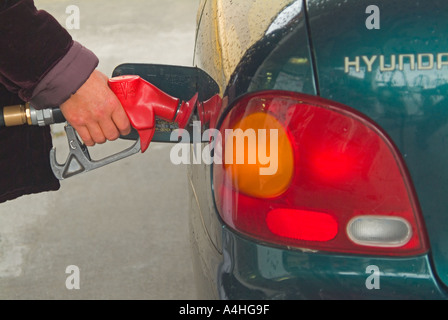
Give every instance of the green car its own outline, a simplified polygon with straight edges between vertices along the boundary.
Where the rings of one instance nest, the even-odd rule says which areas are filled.
[[[201,299],[447,299],[448,271],[448,131],[448,2],[441,0],[418,1],[414,0],[379,1],[351,0],[242,0],[236,1],[202,0],[199,8],[194,67],[188,70],[191,86],[160,83],[161,88],[189,98],[196,89],[201,100],[192,122],[189,174],[191,202],[190,223],[196,281]],[[127,65],[117,72],[145,74],[147,66]]]

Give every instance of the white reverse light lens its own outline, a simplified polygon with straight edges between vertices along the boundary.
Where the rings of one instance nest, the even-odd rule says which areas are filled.
[[[347,234],[352,241],[357,244],[367,246],[390,247],[400,247],[406,244],[410,239],[412,235],[412,230],[410,224],[404,219],[396,217],[378,216],[359,216],[352,219],[347,226]]]

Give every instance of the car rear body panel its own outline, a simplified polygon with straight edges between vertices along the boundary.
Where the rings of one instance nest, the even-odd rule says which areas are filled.
[[[406,258],[392,258],[351,256],[294,250],[287,250],[264,245],[245,238],[225,228],[223,234],[223,241],[224,258],[219,268],[218,279],[220,299],[364,299],[447,299],[446,294],[437,281],[432,272],[428,255]],[[369,267],[375,267],[379,270],[377,287],[373,288],[368,285],[374,282],[372,278],[373,273]]]
[[[444,201],[446,173],[441,172],[448,156],[442,145],[447,127],[444,121],[448,115],[445,100],[447,71],[414,70],[412,85],[386,84],[382,76],[372,71],[362,77],[352,71],[345,72],[345,57],[350,61],[366,55],[413,54],[447,52],[447,41],[435,29],[436,35],[418,34],[417,41],[438,41],[434,47],[412,48],[411,44],[401,44],[376,30],[367,30],[365,26],[367,1],[309,1],[309,6],[303,1],[268,1],[275,11],[266,11],[257,0],[228,2],[216,0],[201,1],[195,57],[195,65],[209,74],[218,84],[223,103],[221,113],[239,97],[249,92],[274,89],[292,91],[321,96],[345,104],[362,112],[379,124],[390,135],[402,154],[411,173],[423,211],[432,249],[427,255],[405,258],[391,258],[330,254],[275,246],[247,238],[223,224],[213,203],[211,167],[205,164],[188,166],[191,191],[191,214],[190,223],[199,298],[255,299],[346,298],[446,299],[445,290],[439,279],[445,280],[448,275],[446,259],[448,251],[441,244],[446,243],[448,215],[444,215],[448,201]],[[366,287],[367,267],[372,265],[380,268],[381,290],[370,290]],[[392,6],[380,8],[385,19],[380,28],[388,29],[388,21],[393,22],[395,18],[386,16],[387,11],[402,17],[413,11],[400,11]],[[415,23],[409,21],[397,30],[399,38],[411,34]],[[377,32],[373,42],[366,31]],[[447,24],[441,20],[435,25],[445,28]],[[417,17],[424,23],[424,9]],[[441,1],[429,1],[444,7]],[[437,267],[437,276],[433,271],[433,262]],[[360,22],[361,31],[353,30]],[[404,72],[408,67],[403,56]],[[403,30],[404,26],[410,27],[409,31]],[[422,67],[427,61],[422,57]],[[430,84],[425,82],[429,76]]]
[[[258,0],[238,1],[216,0],[208,0],[202,4],[200,23],[197,34],[196,41],[195,64],[214,78],[216,82],[220,85],[222,92],[224,91],[238,65],[249,48],[259,41],[263,37],[277,15],[277,13],[294,1],[292,0],[280,0],[270,1]]]
[[[439,277],[446,285],[448,281],[448,246],[444,245],[448,243],[448,171],[446,167],[448,160],[447,138],[448,134],[448,38],[447,2],[442,0],[420,1],[381,1],[378,5],[380,21],[379,29],[367,29],[366,22],[372,12],[366,13],[366,9],[372,1],[349,0],[345,1],[319,1],[309,0],[308,7],[310,30],[314,50],[320,96],[345,104],[364,113],[386,131],[401,152],[408,168],[421,206],[431,246],[431,255]]]

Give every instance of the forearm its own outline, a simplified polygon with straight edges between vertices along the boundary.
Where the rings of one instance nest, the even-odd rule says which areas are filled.
[[[0,10],[3,10],[9,6],[10,6],[20,0],[0,0]]]
[[[94,54],[74,41],[63,27],[47,12],[37,10],[32,0],[17,0],[0,10],[0,80],[9,90],[18,94],[22,100],[29,101],[38,109],[60,106],[65,118],[76,130],[86,145],[93,145],[97,143],[102,143],[106,140],[114,140],[120,135],[127,135],[130,131],[130,123],[118,99],[108,86],[107,76],[96,70],[98,59]]]
[[[4,84],[10,91],[16,93],[25,101],[30,101],[38,108],[57,106],[67,100],[89,77],[98,64],[98,59],[94,54],[79,44],[74,42],[66,30],[47,12],[36,9],[32,0],[0,0],[0,29],[2,33],[0,37],[0,83]]]

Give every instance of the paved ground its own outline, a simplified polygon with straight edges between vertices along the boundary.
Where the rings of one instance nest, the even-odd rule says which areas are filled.
[[[172,165],[169,159],[170,145],[155,144],[144,154],[137,155],[99,170],[64,181],[59,192],[30,196],[0,205],[0,299],[195,299],[195,295],[188,237],[187,216],[187,183],[185,167]],[[69,30],[73,37],[95,52],[100,59],[99,69],[110,76],[115,65],[126,62],[141,62],[186,65],[192,65],[195,21],[198,0],[35,0],[36,7],[49,11],[66,27],[66,8],[71,4],[80,8],[80,30]],[[80,269],[80,290],[66,289],[66,267],[74,264]],[[120,141],[93,148],[92,155],[97,157],[121,150],[126,143]],[[67,149],[65,137],[57,137],[53,141],[58,148],[60,160],[64,158]],[[61,128],[57,127],[53,131],[60,132]]]

